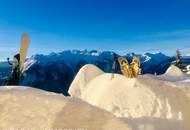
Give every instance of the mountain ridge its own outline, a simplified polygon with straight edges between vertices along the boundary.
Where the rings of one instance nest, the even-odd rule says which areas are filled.
[[[56,53],[54,52],[47,55],[40,54],[34,55],[27,59],[25,63],[24,70],[23,79],[20,84],[26,86],[31,86],[37,88],[64,94],[65,95],[69,95],[68,92],[69,87],[74,78],[80,69],[82,67],[87,64],[92,64],[98,67],[105,72],[112,73],[112,65],[114,61],[115,57],[119,57],[120,55],[112,51],[104,51],[90,50],[92,51],[84,50],[83,51],[77,50],[67,50],[60,52]],[[142,54],[128,53],[122,56],[126,58],[130,63],[133,56],[139,56],[141,62],[142,74],[163,74],[168,68],[175,59],[175,57],[170,57],[160,52],[155,53],[146,53]],[[116,65],[115,73],[121,74],[120,68],[119,64]]]

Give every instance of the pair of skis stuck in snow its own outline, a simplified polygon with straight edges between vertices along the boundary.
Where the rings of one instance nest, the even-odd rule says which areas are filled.
[[[14,56],[12,62],[9,61],[9,58],[7,58],[8,62],[12,67],[12,71],[11,74],[8,79],[5,83],[5,85],[19,85],[20,81],[21,80],[24,68],[24,63],[26,59],[27,53],[29,46],[29,44],[30,40],[28,35],[27,34],[23,34],[21,38],[21,44],[20,48],[19,53]]]
[[[128,78],[135,78],[139,75],[141,74],[140,61],[139,57],[135,56],[134,56],[131,63],[129,65],[129,63],[127,59],[123,57],[119,57],[117,60],[120,66],[121,71],[125,77],[126,76]],[[112,75],[111,79],[115,78],[114,77],[115,67],[116,62],[114,61],[112,68]]]

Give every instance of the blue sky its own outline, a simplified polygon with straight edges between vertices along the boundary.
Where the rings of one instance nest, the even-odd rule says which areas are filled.
[[[89,49],[87,50],[96,49],[101,51],[106,50],[110,50],[115,51],[121,54],[131,52],[139,53],[148,52],[155,52],[160,51],[172,56],[177,48],[186,53],[190,53],[190,0],[0,0],[0,60],[10,57],[14,54],[18,52],[20,44],[20,36],[25,32],[29,34],[31,38],[31,45],[29,51],[29,56],[38,53],[48,54],[53,51],[57,52],[68,49]]]

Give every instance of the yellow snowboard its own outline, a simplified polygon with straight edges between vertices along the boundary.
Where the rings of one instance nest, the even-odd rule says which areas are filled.
[[[24,65],[24,64],[26,57],[29,46],[29,40],[30,42],[29,37],[27,34],[24,34],[21,39],[20,55],[20,72],[22,73]]]

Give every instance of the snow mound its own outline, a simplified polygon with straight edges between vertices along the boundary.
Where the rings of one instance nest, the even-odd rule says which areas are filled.
[[[117,118],[113,116],[109,113],[92,106],[78,99],[66,97],[53,93],[47,92],[40,90],[32,88],[26,87],[1,87],[0,90],[0,129],[32,129],[36,130],[41,129],[75,129],[88,130],[86,129],[93,130],[106,130],[113,129],[130,130],[126,123]]]
[[[183,76],[183,72],[179,69],[181,68],[176,67],[178,66],[171,65],[167,70],[165,74],[165,75],[170,76]]]
[[[190,71],[190,65],[187,65],[186,68],[189,73]]]
[[[74,81],[72,83],[69,90],[69,93],[75,97],[80,97],[81,95],[81,93],[85,88],[90,81],[99,75],[103,74],[104,72],[94,65],[88,64],[84,66],[80,69],[80,70],[76,76]]]
[[[148,75],[142,76],[138,78],[128,79],[122,75],[115,74],[115,78],[111,80],[111,74],[107,73],[104,73],[90,80],[87,85],[82,87],[85,88],[80,92],[81,94],[80,98],[85,101],[95,106],[99,107],[108,111],[121,118],[124,118],[129,125],[135,130],[189,130],[190,128],[189,122],[190,118],[190,111],[189,113],[190,103],[189,92],[187,92],[182,89],[175,87],[170,86],[166,83],[164,81],[158,80],[154,77]],[[86,81],[83,79],[79,79],[82,77],[78,77],[74,80],[79,81]],[[74,86],[74,84],[71,88],[78,87],[78,85]],[[72,92],[70,96],[75,96]],[[87,70],[93,73],[93,70]]]

